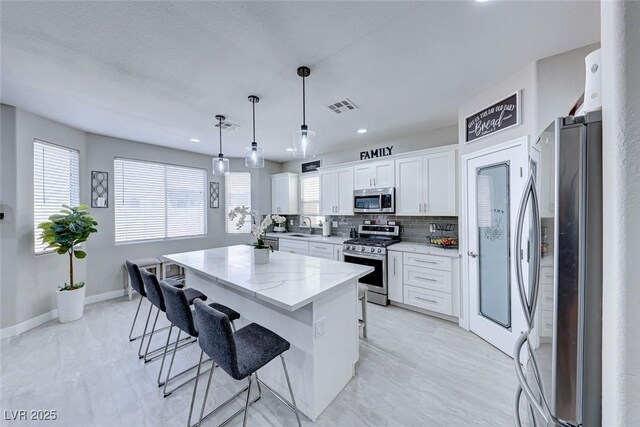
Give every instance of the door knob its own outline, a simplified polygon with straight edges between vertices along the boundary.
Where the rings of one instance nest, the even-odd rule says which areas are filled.
[[[468,254],[469,256],[473,258],[477,258],[478,256],[478,254],[477,253],[473,251],[469,251]]]

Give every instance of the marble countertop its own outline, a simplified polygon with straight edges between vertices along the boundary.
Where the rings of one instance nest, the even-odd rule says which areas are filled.
[[[431,255],[444,256],[455,258],[459,258],[460,254],[459,249],[444,249],[439,247],[431,246],[427,246],[425,242],[425,244],[409,242],[402,242],[387,247],[389,251],[396,251],[418,253]]]
[[[253,265],[253,247],[245,245],[234,246],[165,255],[163,257],[183,267],[194,271],[203,276],[241,292],[289,311],[294,311],[323,296],[334,289],[374,271],[372,267],[277,251],[270,253],[270,263],[262,265]]]
[[[308,234],[304,232],[286,232],[284,233],[267,233],[266,237],[277,238],[295,240],[303,241],[316,242],[335,244],[343,244],[343,242],[349,239],[349,237],[339,236],[335,236],[323,237],[321,233],[312,235],[312,237],[297,237],[292,235],[297,234]]]

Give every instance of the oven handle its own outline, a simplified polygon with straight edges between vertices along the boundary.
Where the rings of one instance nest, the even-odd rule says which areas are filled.
[[[368,255],[370,254],[364,255],[359,254],[361,253],[355,253],[351,252],[343,251],[343,256],[345,257],[350,256],[358,258],[365,259],[384,260],[386,257],[386,255],[376,254]]]

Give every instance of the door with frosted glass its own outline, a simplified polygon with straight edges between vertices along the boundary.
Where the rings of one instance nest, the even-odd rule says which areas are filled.
[[[520,260],[520,254],[514,254],[514,244],[515,228],[518,206],[525,175],[528,171],[526,147],[516,146],[475,157],[466,157],[468,202],[467,207],[468,226],[467,230],[468,251],[464,255],[469,274],[469,324],[471,331],[506,353],[511,355],[515,341],[524,327],[525,322],[519,304],[517,285],[515,277],[515,262]]]

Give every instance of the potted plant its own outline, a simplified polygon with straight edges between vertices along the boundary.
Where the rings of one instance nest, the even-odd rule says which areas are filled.
[[[273,222],[275,223],[273,230],[275,232],[282,233],[286,231],[286,224],[287,218],[283,216],[277,215],[272,215]]]
[[[50,216],[49,220],[38,225],[42,232],[42,242],[47,245],[47,249],[53,249],[57,254],[69,256],[69,282],[57,288],[57,303],[60,322],[69,322],[81,318],[83,314],[85,295],[85,282],[74,283],[73,258],[83,259],[87,256],[85,251],[78,250],[77,246],[86,241],[90,234],[96,232],[97,223],[87,212],[88,206],[84,204],[73,208],[63,204],[63,209],[58,213]]]
[[[245,205],[239,206],[231,210],[228,215],[230,220],[234,220],[238,218],[236,225],[237,229],[241,229],[246,222],[246,217],[251,217],[252,222],[251,233],[256,239],[256,242],[250,243],[249,245],[254,247],[254,264],[267,264],[269,261],[269,253],[274,249],[264,243],[263,239],[267,229],[273,222],[273,216],[269,215],[265,216],[259,225],[256,220],[257,212],[255,211],[250,211]]]

